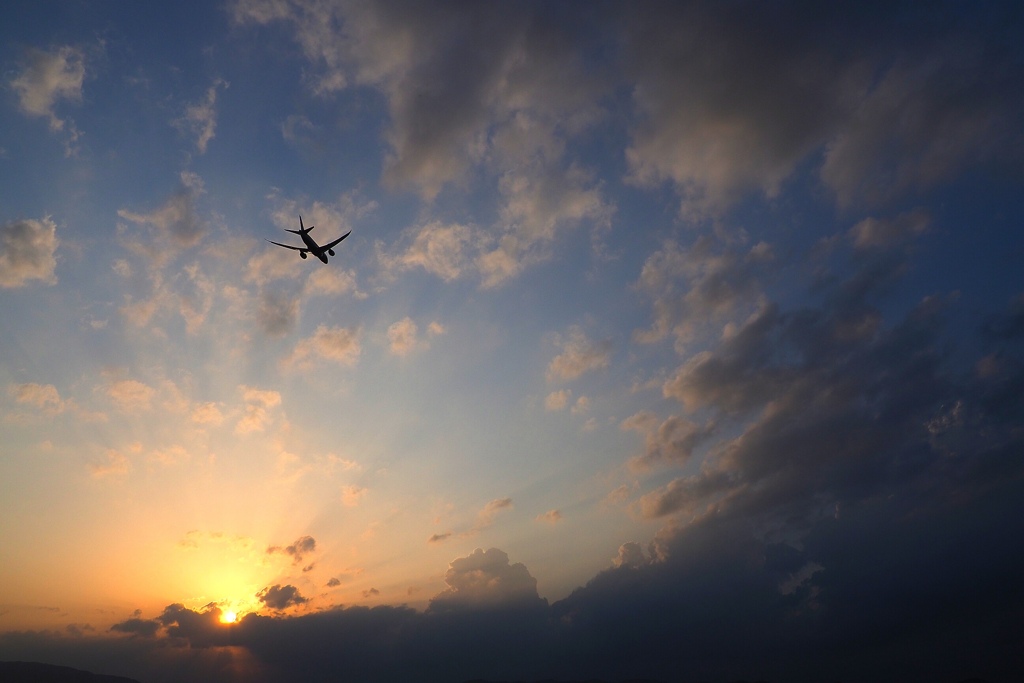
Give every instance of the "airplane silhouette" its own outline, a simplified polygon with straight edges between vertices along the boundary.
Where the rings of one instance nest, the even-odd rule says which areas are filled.
[[[320,246],[316,242],[308,233],[316,227],[311,225],[309,229],[305,229],[300,214],[300,230],[285,230],[288,232],[299,235],[304,243],[306,247],[298,247],[267,240],[271,244],[299,251],[299,255],[304,259],[307,258],[307,252],[313,254],[324,263],[328,264],[328,256],[336,256],[333,247],[346,238],[352,232],[350,231],[339,238],[327,244]]]

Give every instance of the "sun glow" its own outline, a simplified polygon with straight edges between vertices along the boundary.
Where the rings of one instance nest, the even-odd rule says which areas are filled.
[[[221,612],[220,619],[221,623],[228,624],[235,623],[237,620],[237,614],[235,611],[228,610]]]

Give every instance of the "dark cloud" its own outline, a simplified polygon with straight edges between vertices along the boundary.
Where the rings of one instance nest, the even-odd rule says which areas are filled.
[[[274,546],[267,547],[266,554],[282,554],[290,556],[293,560],[293,564],[297,564],[301,563],[305,555],[312,553],[316,550],[316,542],[314,538],[310,536],[303,536],[291,544],[286,547]]]
[[[149,620],[140,618],[140,614],[137,610],[134,616],[122,622],[116,623],[111,627],[111,631],[131,634],[144,637],[154,637],[161,626],[160,620]]]
[[[56,262],[55,253],[60,242],[56,236],[56,224],[47,216],[41,220],[27,219],[10,222],[0,226],[0,287],[7,288],[21,287],[33,280],[38,280],[48,284],[55,284],[57,280],[55,273]]]
[[[260,591],[257,595],[260,601],[268,608],[277,611],[281,611],[293,606],[297,606],[308,602],[308,598],[303,597],[295,586],[289,585],[282,586],[277,584]]]
[[[257,321],[264,332],[272,337],[280,337],[293,329],[297,321],[300,307],[299,299],[275,291],[265,290],[260,294],[257,312]]]

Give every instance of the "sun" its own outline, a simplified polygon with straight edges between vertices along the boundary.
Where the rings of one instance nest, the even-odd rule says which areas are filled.
[[[227,610],[220,613],[220,619],[221,623],[228,624],[235,623],[237,619],[237,614],[235,611]]]

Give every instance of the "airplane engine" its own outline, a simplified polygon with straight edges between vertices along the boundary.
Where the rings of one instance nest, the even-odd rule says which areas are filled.
[[[299,252],[302,259],[306,259],[307,257],[307,255],[305,251],[301,251]]]
[[[333,249],[329,249],[327,253],[331,256],[335,256],[335,253]]]

